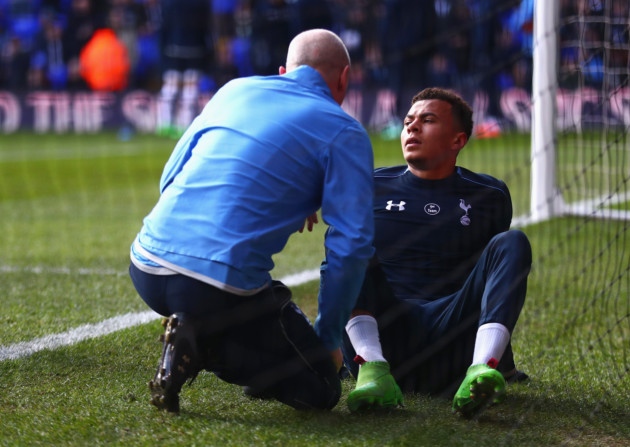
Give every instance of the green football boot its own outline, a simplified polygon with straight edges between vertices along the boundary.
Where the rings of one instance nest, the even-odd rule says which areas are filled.
[[[347,400],[348,409],[352,412],[369,409],[392,408],[403,404],[403,398],[402,393],[394,378],[390,372],[390,368],[388,362],[366,362],[362,364],[359,370],[356,386],[354,390],[349,393]]]
[[[466,376],[455,395],[453,401],[452,407],[454,412],[458,412],[466,417],[471,417],[493,403],[498,403],[504,400],[506,383],[501,373],[485,364],[479,364],[468,367]]]

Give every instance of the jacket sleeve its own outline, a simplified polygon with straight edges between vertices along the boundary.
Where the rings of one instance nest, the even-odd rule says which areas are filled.
[[[325,240],[325,259],[321,267],[318,314],[314,327],[325,347],[331,351],[337,349],[341,344],[342,334],[361,287],[368,262],[374,251],[373,245],[374,227],[372,207],[373,199],[373,154],[369,138],[362,128],[358,127],[348,130],[338,137],[326,156],[325,165],[326,170],[322,201],[322,217],[325,223],[329,225]]]

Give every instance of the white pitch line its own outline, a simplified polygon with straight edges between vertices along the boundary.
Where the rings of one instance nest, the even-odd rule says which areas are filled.
[[[22,358],[43,350],[50,350],[75,344],[85,340],[101,337],[120,330],[150,322],[162,316],[152,311],[145,311],[136,313],[130,313],[110,318],[96,324],[86,324],[62,333],[49,335],[26,342],[21,342],[5,346],[0,346],[0,361],[10,360]],[[319,278],[320,269],[314,269],[287,276],[279,280],[289,287],[300,285]]]
[[[117,271],[113,269],[70,268],[66,267],[43,267],[39,266],[21,267],[4,265],[0,265],[0,273],[26,273],[39,274],[78,275],[102,275],[121,276],[128,275],[128,272]]]
[[[95,324],[86,324],[62,333],[49,335],[26,342],[21,342],[6,346],[0,346],[0,361],[16,359],[28,356],[39,351],[49,349],[54,349],[75,344],[84,340],[100,337],[126,328],[146,323],[161,317],[156,313],[152,311],[146,311],[138,313],[130,313],[110,318]]]

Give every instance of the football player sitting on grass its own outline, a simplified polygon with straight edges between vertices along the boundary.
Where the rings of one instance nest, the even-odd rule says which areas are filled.
[[[528,376],[515,368],[510,339],[525,300],[528,275],[532,260],[530,243],[523,231],[511,229],[512,207],[510,194],[505,183],[488,175],[476,173],[456,165],[457,156],[471,136],[473,127],[472,110],[462,98],[448,90],[429,87],[416,95],[404,120],[401,136],[402,152],[407,165],[377,169],[374,175],[375,254],[368,268],[359,298],[347,326],[343,349],[346,366],[357,379],[356,387],[349,395],[347,403],[351,412],[368,408],[393,407],[403,403],[403,392],[454,395],[452,409],[466,416],[473,416],[486,406],[504,399],[506,382],[525,380]]]

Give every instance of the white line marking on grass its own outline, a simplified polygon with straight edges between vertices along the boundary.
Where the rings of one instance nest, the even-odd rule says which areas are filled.
[[[74,275],[100,275],[123,276],[128,274],[127,272],[123,272],[112,269],[71,268],[65,267],[49,267],[33,266],[21,267],[4,265],[0,265],[0,273],[22,273],[45,274]]]
[[[85,147],[79,150],[74,148],[53,150],[45,149],[25,152],[22,149],[4,150],[0,152],[0,163],[7,162],[19,162],[45,160],[67,160],[86,159],[105,158],[125,156],[135,156],[146,150],[140,146],[120,146],[114,147],[108,145],[106,146],[99,146],[92,148]]]
[[[6,346],[0,346],[0,361],[22,358],[42,350],[49,349],[54,349],[75,344],[84,340],[100,337],[130,327],[146,323],[161,317],[153,311],[147,311],[138,313],[130,313],[114,317],[95,324],[86,324],[62,333],[49,335],[26,342],[22,342]]]
[[[21,342],[6,346],[0,346],[0,361],[18,359],[46,349],[50,350],[75,344],[85,340],[99,337],[131,327],[150,322],[162,316],[152,311],[145,311],[136,313],[130,313],[110,318],[96,324],[86,324],[62,333],[49,335],[26,342]],[[287,276],[279,280],[288,286],[296,286],[319,278],[319,269],[314,269]]]
[[[289,287],[293,286],[297,286],[320,278],[320,269],[313,269],[304,271],[294,274],[286,276],[279,280]]]

